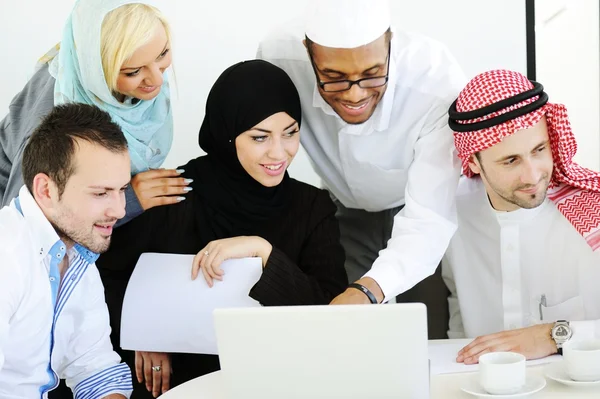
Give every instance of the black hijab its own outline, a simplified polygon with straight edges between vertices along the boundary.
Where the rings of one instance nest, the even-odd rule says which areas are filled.
[[[235,144],[235,138],[277,112],[285,112],[300,124],[301,120],[301,109],[299,95],[289,76],[281,69],[265,61],[253,60],[238,63],[230,67],[223,72],[212,87],[207,100],[205,117],[199,133],[199,145],[208,154],[193,160],[183,167],[186,171],[185,176],[193,179],[194,195],[199,207],[203,207],[201,222],[208,225],[201,228],[211,228],[215,239],[250,234],[256,231],[256,226],[276,216],[284,209],[289,193],[289,177],[287,171],[280,185],[273,187],[266,187],[255,180],[244,170],[238,159]]]

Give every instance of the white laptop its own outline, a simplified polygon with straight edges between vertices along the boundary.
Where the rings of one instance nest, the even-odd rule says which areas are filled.
[[[377,399],[382,398],[429,399],[429,376],[426,307],[421,303],[410,304],[272,307],[237,309],[219,309],[214,312],[216,334],[224,388],[228,399]]]

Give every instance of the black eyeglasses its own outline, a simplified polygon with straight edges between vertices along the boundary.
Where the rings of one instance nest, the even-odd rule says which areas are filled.
[[[348,90],[355,84],[364,89],[381,87],[388,83],[389,75],[389,69],[391,49],[391,42],[388,50],[386,74],[383,76],[364,78],[357,80],[344,80],[328,82],[324,82],[319,79],[318,71],[314,63],[312,54],[309,48],[309,57],[314,71],[317,78],[317,83],[322,90],[326,92],[339,92]]]

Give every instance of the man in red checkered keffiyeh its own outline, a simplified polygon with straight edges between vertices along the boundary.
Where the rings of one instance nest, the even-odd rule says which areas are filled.
[[[519,130],[534,128],[545,116],[554,170],[549,178],[549,189],[547,194],[561,212],[585,239],[595,252],[600,248],[600,174],[580,166],[572,161],[577,149],[577,144],[570,125],[564,105],[548,103],[548,97],[543,91],[541,85],[533,83],[520,73],[504,70],[495,70],[478,75],[462,90],[450,111],[450,126],[455,132],[455,145],[463,165],[463,173],[470,178],[475,174],[469,164],[473,162],[474,155],[498,144]],[[540,187],[541,200],[545,198],[546,186]],[[517,204],[526,209],[526,204]]]
[[[515,351],[532,360],[559,352],[568,339],[600,338],[600,291],[596,288],[600,277],[600,174],[573,163],[577,145],[564,106],[549,102],[541,84],[529,80],[520,73],[504,70],[494,70],[478,75],[467,84],[449,110],[449,123],[465,177],[460,180],[456,199],[458,226],[442,262],[442,273],[450,291],[449,338],[476,338],[458,353],[457,362],[478,363],[480,355],[496,351]]]

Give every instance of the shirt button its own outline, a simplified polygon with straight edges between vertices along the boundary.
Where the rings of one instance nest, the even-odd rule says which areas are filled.
[[[54,277],[50,277],[49,279],[52,283],[53,281],[54,283],[55,279]]]
[[[506,248],[507,251],[512,252],[514,250],[514,246],[511,244],[509,244]]]

